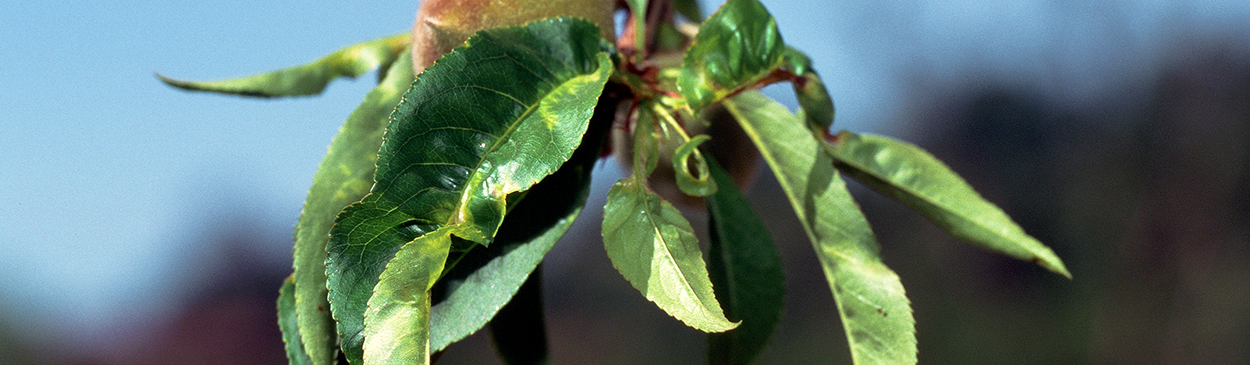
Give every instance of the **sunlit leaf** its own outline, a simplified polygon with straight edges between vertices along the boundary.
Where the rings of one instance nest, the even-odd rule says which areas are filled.
[[[363,344],[363,364],[429,364],[429,325],[431,300],[429,291],[443,270],[456,226],[447,226],[429,233],[403,246],[386,266],[373,290],[374,294],[368,301],[368,308],[364,315]]]
[[[614,117],[614,104],[604,104],[596,107],[596,113],[582,144],[562,167],[526,192],[525,198],[510,209],[493,243],[488,247],[475,247],[467,252],[449,259],[458,262],[447,270],[436,288],[431,317],[431,348],[436,352],[482,328],[505,305],[560,237],[567,231],[584,205],[589,190],[590,174],[599,156],[600,143],[610,123],[597,123],[601,119]],[[446,293],[440,294],[440,285]]]
[[[337,338],[327,299],[325,261],[330,229],[338,212],[348,205],[358,201],[367,194],[372,184],[377,153],[390,114],[413,79],[409,52],[403,52],[400,59],[393,63],[387,77],[367,95],[361,105],[350,115],[333,140],[316,173],[296,229],[294,254],[295,304],[299,322],[299,329],[307,352],[315,364],[328,365],[336,362]]]
[[[726,319],[713,291],[697,240],[690,225],[677,209],[644,186],[645,177],[634,175],[619,181],[610,189],[605,207],[602,231],[604,243],[609,257],[618,271],[649,300],[674,317],[691,327],[707,332],[722,332],[736,327],[737,323]]]
[[[744,130],[755,142],[786,194],[813,245],[837,303],[855,364],[911,364],[916,362],[916,343],[914,322],[911,309],[898,276],[881,262],[878,246],[868,224],[834,168],[832,159],[799,119],[780,105],[755,92],[747,92],[726,101],[725,106],[738,120]]]
[[[832,150],[838,168],[870,187],[905,204],[923,214],[944,230],[956,237],[983,248],[1037,264],[1051,271],[1070,278],[1070,273],[1053,251],[1028,234],[998,207],[984,199],[965,181],[943,163],[927,152],[911,144],[884,137],[840,132],[838,142]]]
[[[406,33],[343,48],[312,63],[253,76],[226,80],[201,82],[176,80],[158,74],[157,77],[171,86],[190,91],[202,91],[258,97],[274,97],[312,95],[321,93],[332,80],[339,77],[355,77],[379,67],[385,70],[403,54],[409,54],[408,49],[411,42],[411,35]]]
[[[739,328],[723,333],[709,334],[709,364],[749,364],[764,347],[771,335],[783,308],[784,284],[782,263],[768,231],[736,188],[728,174],[714,161],[709,160],[710,173],[720,188],[707,201],[710,237],[708,267],[716,295],[724,305],[725,315],[732,320],[741,320]]]
[[[691,196],[702,197],[710,195],[716,192],[718,188],[718,182],[709,177],[708,165],[703,155],[697,150],[700,144],[710,139],[709,135],[699,135],[684,143],[675,150],[672,160],[676,183],[683,193]],[[695,169],[692,175],[690,166]]]
[[[305,351],[304,346],[301,340],[296,317],[295,302],[295,286],[293,277],[288,277],[284,282],[279,292],[279,298],[277,303],[278,319],[279,327],[282,333],[283,340],[288,360],[291,365],[307,365],[313,363]]]
[[[678,87],[692,109],[698,110],[731,94],[741,88],[750,86],[761,81],[782,65],[785,48],[774,19],[758,0],[728,0],[702,24],[693,44],[684,55]]]
[[[425,70],[396,108],[379,153],[374,187],[368,196],[340,213],[332,230],[326,264],[331,308],[338,325],[342,349],[351,363],[359,364],[362,358],[362,330],[366,303],[388,262],[403,245],[436,230],[481,244],[489,244],[501,223],[509,194],[526,190],[563,164],[581,141],[599,95],[613,66],[607,54],[600,50],[597,26],[586,21],[566,18],[544,20],[517,27],[484,30]],[[387,302],[377,302],[379,308],[386,308],[386,318],[410,318],[428,312],[428,302],[394,306]],[[428,346],[428,319],[424,327],[397,329],[414,341],[396,346]],[[427,244],[447,244],[451,239],[422,239]],[[383,357],[380,363],[405,360],[401,357]],[[392,349],[397,355],[424,352]],[[394,335],[390,330],[378,328],[373,332]],[[395,274],[392,280],[405,281],[404,275]]]

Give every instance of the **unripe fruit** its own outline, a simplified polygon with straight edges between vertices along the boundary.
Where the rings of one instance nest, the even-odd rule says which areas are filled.
[[[483,29],[520,25],[535,20],[552,17],[567,16],[584,18],[599,25],[603,39],[614,40],[615,25],[613,16],[616,8],[616,0],[422,0],[414,23],[412,47],[414,71],[418,74],[442,56],[463,43],[476,32]]]

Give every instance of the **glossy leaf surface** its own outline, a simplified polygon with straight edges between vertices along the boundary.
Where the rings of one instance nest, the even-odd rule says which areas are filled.
[[[361,202],[348,207],[338,216],[328,248],[327,269],[331,308],[338,325],[343,350],[350,362],[360,363],[364,310],[381,273],[401,246],[436,230],[481,244],[489,244],[502,220],[508,194],[524,191],[563,164],[581,141],[599,95],[613,66],[607,54],[600,50],[597,26],[582,19],[549,19],[517,27],[484,30],[425,70],[397,107],[379,153],[374,189]],[[422,327],[405,328],[406,333],[393,333],[378,327],[373,333],[413,339],[400,345],[428,346],[428,321],[415,320],[429,311],[429,302],[412,302],[395,308],[384,302],[375,302],[387,318],[402,318],[426,324]],[[399,288],[403,281],[423,282],[424,278],[395,275],[389,287]],[[435,237],[421,241],[431,244],[449,244],[452,240]],[[389,349],[398,355],[420,353],[415,349]],[[421,252],[445,252],[447,248],[420,248]],[[393,298],[409,298],[398,292]]]
[[[952,235],[980,247],[1023,260],[1033,262],[1051,271],[1070,278],[1070,273],[1053,251],[1028,234],[998,207],[982,198],[970,185],[943,163],[927,152],[911,144],[884,137],[841,132],[833,152],[839,169],[849,174],[866,185],[917,210]]]
[[[782,66],[785,47],[773,18],[758,0],[728,0],[701,25],[694,43],[684,55],[678,87],[692,109],[697,110],[713,103],[733,93],[740,88],[750,86],[764,79],[774,70]]]
[[[402,52],[399,60],[393,63],[385,79],[367,95],[361,105],[350,115],[334,138],[316,173],[296,229],[293,266],[295,284],[295,304],[299,322],[299,329],[307,352],[316,365],[334,364],[337,351],[337,337],[327,298],[325,264],[327,243],[330,230],[339,211],[364,197],[372,185],[377,154],[390,114],[413,79],[409,52]]]
[[[458,263],[446,271],[440,284],[443,288],[436,287],[435,304],[432,309],[431,350],[436,352],[482,328],[506,304],[547,253],[568,229],[585,204],[593,167],[599,156],[600,142],[610,123],[596,123],[601,119],[614,117],[614,104],[603,104],[596,107],[596,114],[581,145],[561,168],[526,192],[525,197],[510,209],[493,243],[488,247],[477,247],[455,258]]]
[[[304,350],[304,346],[301,340],[296,317],[295,302],[295,286],[293,277],[287,277],[279,291],[279,296],[277,304],[278,318],[278,322],[282,335],[287,357],[291,365],[305,365],[312,364],[311,360]]]
[[[157,75],[165,83],[178,88],[190,91],[201,91],[257,97],[275,97],[313,95],[321,93],[332,79],[343,77],[355,77],[379,67],[386,69],[403,54],[409,54],[408,49],[411,42],[411,35],[406,33],[343,48],[312,63],[253,76],[226,80],[201,82],[176,80]]]
[[[808,236],[821,263],[837,303],[855,364],[911,364],[916,362],[916,343],[914,322],[911,309],[898,276],[881,262],[878,245],[865,219],[833,167],[833,160],[808,130],[803,122],[780,105],[755,92],[747,92],[725,102],[726,107],[756,144],[785,192]]]
[[[605,207],[602,231],[605,248],[615,268],[649,300],[674,317],[691,327],[707,332],[721,332],[735,328],[738,324],[726,319],[714,293],[698,243],[691,226],[675,207],[661,198],[644,185],[645,177],[636,174],[619,181],[610,189]]]
[[[749,364],[767,344],[782,311],[784,292],[784,273],[781,260],[769,232],[752,210],[750,204],[737,190],[727,172],[713,161],[709,160],[710,174],[720,188],[707,201],[710,237],[708,267],[716,295],[724,305],[726,316],[732,320],[741,320],[739,328],[723,333],[709,334],[709,364]]]

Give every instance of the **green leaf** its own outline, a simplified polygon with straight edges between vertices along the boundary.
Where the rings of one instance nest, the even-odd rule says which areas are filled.
[[[351,364],[361,363],[362,330],[365,307],[384,268],[401,246],[437,229],[480,244],[488,244],[501,224],[508,194],[524,191],[559,167],[580,143],[599,95],[613,67],[608,55],[600,50],[598,26],[583,20],[563,18],[538,21],[523,26],[484,30],[425,70],[396,108],[378,156],[374,190],[359,203],[350,206],[340,213],[331,232],[326,263],[331,310],[338,324],[342,348]],[[415,336],[428,331],[428,327],[406,329]],[[407,309],[419,315],[423,308],[417,303]],[[450,240],[426,240],[441,243]]]
[[[914,322],[909,304],[898,276],[881,262],[878,245],[865,219],[834,168],[832,158],[822,150],[823,142],[816,140],[800,120],[780,105],[755,92],[748,92],[726,101],[725,106],[755,143],[785,192],[814,247],[837,303],[855,364],[915,364],[917,353]]]
[[[459,263],[447,270],[434,292],[446,291],[445,295],[436,294],[432,313],[431,346],[434,353],[482,328],[505,305],[543,258],[570,226],[585,204],[590,185],[591,172],[599,156],[599,146],[614,114],[614,104],[604,103],[596,108],[596,113],[582,144],[562,167],[526,192],[524,199],[511,208],[500,228],[495,240],[489,247],[476,247],[453,259]]]
[[[690,196],[703,197],[711,195],[717,191],[719,182],[709,179],[708,165],[702,153],[698,151],[698,145],[711,139],[709,135],[698,135],[677,148],[673,154],[672,161],[676,182],[682,192]],[[692,175],[689,168],[691,161],[698,176]],[[691,157],[695,160],[690,161]]]
[[[797,77],[791,81],[795,91],[797,99],[804,112],[805,118],[810,128],[817,132],[822,132],[818,135],[824,135],[833,122],[835,113],[833,101],[820,77],[811,66],[811,61],[805,54],[793,48],[787,46],[784,55],[786,68]]]
[[[750,205],[737,190],[730,177],[715,161],[709,160],[710,174],[721,188],[707,200],[710,238],[708,267],[717,297],[723,301],[727,318],[741,321],[741,325],[732,331],[709,334],[709,364],[749,364],[765,346],[773,331],[783,307],[784,281],[782,263],[771,237],[763,224],[751,209]]]
[[[943,163],[927,152],[913,145],[881,136],[859,135],[848,132],[840,132],[838,142],[832,150],[838,168],[881,193],[901,202],[923,214],[944,230],[956,237],[983,248],[1037,264],[1055,273],[1072,278],[1065,266],[1053,251],[1028,234],[1003,211],[983,198],[965,181]]]
[[[429,291],[441,273],[451,246],[456,226],[446,226],[429,233],[404,246],[395,255],[380,276],[372,297],[368,299],[368,308],[364,315],[363,344],[363,364],[429,364],[429,328],[431,299]]]
[[[347,119],[331,143],[328,152],[321,162],[316,173],[296,229],[293,267],[296,292],[294,293],[300,333],[306,350],[314,364],[327,365],[335,363],[338,349],[334,322],[330,315],[327,299],[325,262],[326,248],[330,230],[339,211],[364,197],[372,185],[377,153],[390,114],[413,79],[410,53],[403,52],[398,61],[393,63],[385,79],[367,95],[362,103]]]
[[[343,48],[312,63],[253,76],[226,80],[201,82],[176,80],[159,75],[155,75],[168,85],[189,91],[202,91],[258,97],[275,97],[312,95],[321,93],[331,80],[340,77],[348,77],[353,78],[379,67],[385,70],[403,54],[407,54],[411,41],[411,35],[406,33]]]
[[[606,203],[602,231],[606,251],[616,269],[647,298],[671,315],[691,327],[707,332],[720,332],[732,329],[738,324],[726,319],[713,291],[697,240],[689,223],[676,208],[645,186],[645,177],[636,174],[619,181],[610,189]]]
[[[492,338],[498,351],[506,364],[513,365],[536,365],[549,364],[542,298],[541,269],[534,272],[515,295],[490,323]]]
[[[295,303],[295,285],[293,276],[286,278],[280,290],[277,305],[279,327],[282,333],[285,350],[290,364],[295,365],[303,365],[312,364],[311,360],[305,351],[304,346],[301,340],[296,316]]]
[[[689,20],[695,22],[702,22],[704,18],[698,1],[694,0],[673,0],[673,6],[676,11]]]
[[[783,64],[784,44],[773,18],[758,0],[728,0],[702,24],[693,44],[683,57],[681,75],[678,81],[678,88],[693,110],[698,110],[738,91],[762,81]]]

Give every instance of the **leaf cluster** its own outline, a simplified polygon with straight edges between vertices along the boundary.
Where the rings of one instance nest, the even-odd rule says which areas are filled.
[[[841,177],[849,176],[923,214],[953,236],[1069,276],[1060,259],[934,157],[915,146],[886,137],[828,132],[834,117],[833,102],[807,56],[785,44],[770,13],[756,0],[729,0],[694,28],[676,18],[702,19],[695,2],[629,0],[626,30],[616,45],[601,41],[596,24],[573,18],[542,19],[520,26],[482,30],[417,76],[412,75],[407,36],[395,36],[346,48],[311,64],[247,78],[213,82],[163,81],[182,89],[259,96],[290,96],[317,93],[332,79],[380,67],[380,82],[339,130],[317,172],[296,231],[293,273],[279,291],[279,320],[292,364],[401,364],[429,364],[439,351],[489,324],[502,357],[511,364],[546,363],[539,264],[582,211],[595,162],[610,151],[629,162],[630,173],[610,188],[602,222],[602,244],[615,269],[643,296],[684,324],[709,333],[708,361],[717,364],[747,364],[765,347],[780,314],[784,290],[781,263],[773,240],[721,164],[743,163],[715,160],[705,146],[719,142],[703,132],[713,125],[729,124],[746,135],[778,181],[823,268],[856,364],[916,363],[915,320],[898,276],[882,262],[876,238]],[[653,188],[656,169],[669,169],[681,194],[705,202],[710,240],[706,257],[684,214]],[[754,90],[779,81],[792,84],[800,106],[796,114]],[[602,142],[612,130],[625,131],[629,149],[608,151]]]

